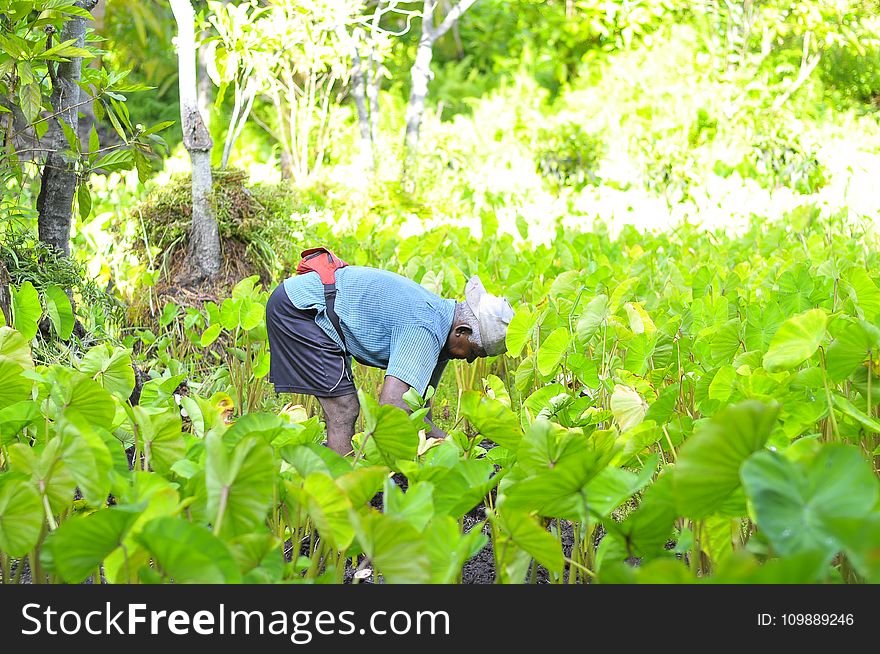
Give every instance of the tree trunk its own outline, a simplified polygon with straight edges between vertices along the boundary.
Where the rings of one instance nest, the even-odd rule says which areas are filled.
[[[369,111],[367,105],[365,86],[365,79],[367,74],[356,43],[354,38],[350,37],[344,26],[338,25],[336,29],[336,34],[341,43],[348,43],[351,49],[352,65],[351,75],[352,81],[352,93],[356,106],[359,130],[359,154],[362,170],[367,171],[373,169],[372,136],[371,132]]]
[[[365,71],[356,46],[353,46],[353,61],[352,72],[353,84],[352,89],[357,111],[360,136],[360,156],[363,170],[373,170],[373,146],[369,111],[367,107],[365,88]]]
[[[12,325],[12,319],[10,285],[11,281],[9,277],[8,271],[4,263],[0,260],[0,311],[4,320],[4,325]]]
[[[424,29],[418,47],[415,62],[411,70],[411,89],[406,116],[405,149],[404,158],[404,178],[408,176],[416,161],[420,129],[431,73],[430,66],[433,56],[433,42],[430,32],[426,33]]]
[[[58,116],[50,121],[46,139],[49,151],[43,168],[41,188],[37,201],[39,238],[63,256],[69,256],[69,240],[73,201],[77,184],[77,175],[73,165],[65,159],[63,152],[69,150],[69,145],[59,121],[64,121],[76,135],[78,124],[78,104],[80,97],[78,82],[81,76],[82,57],[71,57],[69,61],[59,63],[52,75],[52,87],[51,104]],[[84,47],[86,18],[74,17],[64,23],[58,41],[74,40],[77,47]],[[90,12],[98,0],[76,0],[75,5]],[[50,61],[50,72],[53,65]]]
[[[367,89],[367,96],[369,101],[370,111],[370,121],[371,139],[375,149],[379,131],[378,129],[379,111],[379,92],[381,84],[383,67],[381,62],[374,62],[373,56],[371,55],[368,68]]]
[[[192,221],[185,278],[182,282],[195,285],[213,277],[220,271],[221,255],[218,227],[211,202],[212,178],[210,154],[213,143],[199,111],[197,91],[194,13],[189,0],[169,0],[178,26],[177,44],[179,64],[180,109],[184,145],[189,153],[192,164]]]
[[[96,125],[96,118],[94,112],[94,107],[92,102],[87,102],[79,107],[79,113],[83,114],[82,118],[79,122],[77,132],[84,152],[88,151],[88,147],[89,137],[92,127]],[[106,5],[106,0],[99,0],[91,12],[93,17],[95,34],[103,35]],[[100,70],[102,66],[102,59],[100,56],[93,59],[89,62],[89,67]],[[81,101],[88,99],[88,92],[80,88]]]
[[[420,129],[429,83],[432,76],[430,67],[433,56],[433,44],[453,26],[463,13],[474,4],[477,0],[462,0],[455,5],[438,28],[434,29],[433,12],[435,6],[432,0],[425,0],[423,5],[422,24],[422,32],[418,47],[415,61],[411,70],[411,89],[406,116],[406,125],[403,170],[402,175],[404,182],[411,187],[410,173],[416,162]]]
[[[198,104],[201,115],[206,127],[210,128],[211,120],[211,106],[213,102],[213,85],[207,73],[207,57],[205,48],[198,48]],[[203,40],[208,36],[208,32],[203,32],[201,36]]]

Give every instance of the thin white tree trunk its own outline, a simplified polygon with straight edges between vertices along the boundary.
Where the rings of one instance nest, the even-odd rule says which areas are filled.
[[[406,116],[406,124],[403,171],[403,179],[407,179],[416,161],[421,122],[424,112],[429,83],[432,77],[431,68],[434,43],[450,29],[465,11],[467,11],[477,0],[462,0],[453,7],[438,28],[434,29],[433,12],[436,5],[430,0],[423,0],[422,31],[414,63],[411,70],[411,89]]]
[[[411,91],[406,116],[404,175],[408,174],[414,164],[417,155],[420,130],[431,73],[430,66],[433,56],[433,39],[424,29],[419,43],[414,64],[411,70]]]
[[[370,112],[370,121],[371,139],[375,147],[378,138],[379,104],[379,92],[381,85],[383,68],[381,62],[375,62],[371,54],[368,70],[367,89],[367,95],[369,100]]]
[[[372,169],[373,165],[372,138],[369,112],[367,106],[365,87],[365,80],[366,72],[355,41],[350,38],[345,28],[340,25],[337,29],[337,36],[343,43],[350,41],[352,64],[351,76],[352,80],[352,94],[355,102],[358,118],[360,150],[359,154],[361,167],[364,171]]]
[[[197,92],[195,35],[195,15],[189,0],[169,0],[178,28],[177,44],[179,65],[180,106],[184,145],[189,153],[192,161],[192,216],[186,276],[186,282],[196,284],[213,277],[220,271],[221,255],[218,227],[211,203],[212,178],[210,153],[213,143],[200,113]]]
[[[205,48],[198,48],[198,104],[201,115],[206,127],[210,128],[211,120],[211,106],[213,102],[213,85],[207,73],[207,66],[208,62]],[[206,38],[208,32],[203,32],[201,39]]]

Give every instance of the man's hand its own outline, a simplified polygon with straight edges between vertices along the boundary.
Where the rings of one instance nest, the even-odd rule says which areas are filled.
[[[408,384],[393,376],[387,374],[379,399],[379,405],[392,405],[405,410],[409,415],[412,411],[403,399],[403,395],[411,388]],[[430,411],[424,421],[430,428],[426,435],[429,438],[446,438],[446,433],[436,427],[430,419]]]

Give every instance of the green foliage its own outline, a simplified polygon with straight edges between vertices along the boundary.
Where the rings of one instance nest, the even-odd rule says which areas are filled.
[[[118,298],[100,287],[88,273],[85,265],[73,258],[60,257],[27,230],[9,229],[0,239],[0,263],[7,269],[12,285],[18,289],[27,284],[39,291],[38,305],[31,302],[27,313],[38,321],[44,315],[50,319],[56,337],[65,340],[69,339],[74,327],[74,319],[78,319],[94,331],[102,330],[107,323],[118,323],[122,317],[122,305]],[[77,308],[75,316],[69,299],[63,289],[71,290]]]
[[[587,132],[577,123],[567,122],[551,128],[543,128],[539,133],[535,148],[538,171],[557,187],[570,187],[579,190],[588,184],[596,184],[599,180],[597,175],[598,165],[604,153],[605,144],[596,136]]]
[[[771,188],[785,186],[803,194],[814,193],[823,187],[826,181],[826,173],[813,152],[799,143],[797,138],[789,134],[777,133],[761,137],[753,144],[752,155],[748,164],[745,159],[743,164],[755,179],[761,180]]]
[[[865,104],[875,106],[880,96],[880,51],[876,44],[870,44],[863,53],[852,49],[838,46],[830,49],[820,64],[820,72],[822,80],[827,87],[838,90],[844,96]]]
[[[481,73],[483,77],[503,74],[524,65],[529,67],[541,86],[554,92],[576,75],[582,63],[590,59],[596,49],[629,48],[654,31],[674,10],[674,4],[664,0],[640,0],[636,2],[603,2],[596,0],[582,0],[571,3],[549,3],[532,0],[518,0],[512,3],[495,0],[480,1],[462,17],[460,29],[461,46],[471,59],[471,67]],[[457,56],[454,40],[447,36],[444,43],[438,44],[438,59],[442,62]]]
[[[264,185],[248,188],[244,171],[214,169],[213,174],[213,186],[212,203],[222,239],[232,239],[247,246],[246,256],[258,264],[261,273],[267,275],[278,268],[278,260],[273,245],[280,239],[284,221],[288,220],[294,206],[293,191],[286,185]],[[141,205],[135,208],[135,213],[143,222],[148,245],[165,253],[166,257],[183,243],[189,230],[192,209],[191,182],[188,176],[177,175],[166,186],[153,188]],[[134,240],[135,247],[142,250],[144,246],[143,240]]]
[[[544,573],[550,582],[800,583],[877,581],[878,485],[880,298],[876,232],[853,202],[834,148],[855,131],[870,158],[877,125],[824,99],[812,65],[862,47],[868,18],[848,4],[762,3],[751,13],[700,5],[684,16],[665,2],[588,2],[479,2],[458,25],[465,56],[457,60],[454,31],[439,44],[431,99],[445,108],[425,117],[421,174],[415,191],[397,182],[396,147],[414,32],[383,51],[393,82],[381,98],[376,174],[361,178],[348,167],[355,124],[338,96],[352,54],[322,27],[324,49],[308,53],[307,38],[290,46],[287,59],[258,59],[294,28],[314,26],[308,13],[277,21],[293,4],[214,6],[210,69],[219,90],[215,113],[247,102],[250,80],[262,82],[252,115],[299,153],[297,187],[270,182],[272,147],[246,133],[237,157],[250,171],[216,172],[215,204],[223,237],[249,247],[232,250],[235,265],[254,255],[258,270],[240,267],[222,296],[156,294],[161,261],[182,249],[190,217],[187,177],[155,182],[141,205],[142,184],[123,171],[140,160],[127,149],[77,155],[83,172],[99,166],[110,174],[78,195],[77,241],[98,265],[49,260],[27,235],[28,193],[4,195],[4,260],[12,278],[12,327],[0,327],[0,563],[31,556],[37,580],[77,582],[102,573],[111,582],[281,583],[341,580],[354,567],[388,583],[455,583],[470,557],[490,543],[497,581],[516,584]],[[477,273],[516,308],[504,357],[453,363],[430,399],[434,418],[450,435],[442,442],[424,440],[426,399],[407,394],[408,411],[376,404],[381,373],[356,366],[362,414],[353,455],[343,457],[323,446],[324,427],[314,398],[272,396],[264,309],[271,283],[289,275],[302,247],[324,242],[351,263],[399,272],[446,298],[460,298],[466,279]],[[150,307],[151,323],[114,328],[103,316],[97,280],[112,280]],[[300,118],[326,115],[337,138],[322,151],[317,132],[299,133],[273,112],[280,106]],[[280,70],[300,82],[326,74],[327,112],[288,83],[277,85]],[[128,29],[116,22],[112,36],[167,29],[162,11],[138,8]],[[44,88],[27,83],[15,90],[30,114],[45,103]],[[74,317],[106,338],[110,342],[84,343],[71,335]],[[126,244],[138,243],[136,264],[105,233],[111,224]],[[718,212],[740,216],[726,231],[703,219]],[[120,80],[89,72],[87,82],[106,90]],[[381,26],[396,29],[401,16],[391,11]],[[106,56],[116,67],[127,49]],[[127,112],[110,102],[116,121]]]

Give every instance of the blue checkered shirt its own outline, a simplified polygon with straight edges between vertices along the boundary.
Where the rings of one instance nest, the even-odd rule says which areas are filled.
[[[429,384],[436,386],[446,364],[445,355],[441,358],[453,320],[456,302],[451,299],[443,299],[413,281],[392,272],[360,266],[349,266],[336,271],[336,291],[335,310],[340,320],[348,352],[360,363],[385,369],[387,374],[396,377],[424,395]],[[326,313],[323,285],[317,273],[292,276],[284,281],[284,289],[296,308],[318,310],[315,323],[342,348],[342,343]]]

